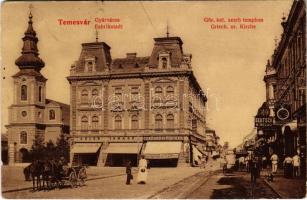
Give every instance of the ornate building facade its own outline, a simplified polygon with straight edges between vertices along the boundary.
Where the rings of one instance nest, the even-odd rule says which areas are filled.
[[[183,52],[181,37],[168,37],[156,38],[151,55],[147,57],[137,57],[137,53],[128,53],[125,58],[112,59],[109,46],[103,42],[83,43],[79,60],[72,65],[70,75],[67,79],[70,83],[71,97],[71,134],[73,138],[73,145],[71,151],[72,161],[102,166],[123,166],[127,160],[131,160],[133,165],[137,164],[140,155],[144,155],[150,162],[152,166],[175,166],[185,164],[198,164],[205,145],[205,108],[207,99],[192,71],[191,60],[192,56]],[[192,158],[195,153],[197,157]]]
[[[283,18],[282,26],[284,30],[282,34],[281,39],[274,52],[271,61],[268,61],[264,78],[266,85],[266,101],[258,111],[258,117],[267,120],[261,123],[254,122],[258,129],[259,140],[262,140],[264,145],[263,147],[267,155],[271,155],[273,152],[278,154],[281,161],[286,156],[292,156],[296,154],[300,155],[302,166],[301,175],[305,177],[306,171],[305,159],[306,155],[306,6],[304,0],[299,0],[293,2],[288,18]]]
[[[46,85],[47,79],[39,71],[46,65],[39,56],[37,45],[38,39],[32,25],[32,16],[30,12],[28,24],[28,27],[23,38],[22,37],[23,42],[22,55],[16,60],[15,64],[19,67],[20,71],[16,74],[12,76],[14,81],[13,103],[9,108],[9,124],[6,126],[8,130],[9,160],[9,164],[28,162],[30,161],[29,152],[33,143],[33,140],[37,137],[41,137],[46,141],[53,140],[54,142],[61,133],[69,133],[69,106],[65,104],[55,101],[46,98]]]

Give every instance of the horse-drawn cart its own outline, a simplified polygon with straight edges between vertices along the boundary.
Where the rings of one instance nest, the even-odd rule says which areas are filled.
[[[83,166],[74,166],[65,168],[63,168],[63,175],[60,181],[61,182],[61,186],[64,186],[65,184],[69,184],[72,188],[85,185],[85,181],[87,177],[86,170],[87,169]]]

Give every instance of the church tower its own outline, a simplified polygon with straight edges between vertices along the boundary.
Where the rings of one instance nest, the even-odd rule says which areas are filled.
[[[9,162],[10,164],[29,161],[28,153],[32,145],[36,135],[44,136],[45,129],[44,120],[44,112],[46,100],[46,83],[47,79],[39,72],[46,65],[39,56],[37,45],[38,39],[32,25],[32,15],[30,11],[28,23],[28,27],[22,39],[23,41],[23,45],[20,57],[14,62],[20,69],[18,73],[12,76],[14,82],[13,99],[13,103],[9,108],[9,125],[7,125],[8,130],[9,148]]]

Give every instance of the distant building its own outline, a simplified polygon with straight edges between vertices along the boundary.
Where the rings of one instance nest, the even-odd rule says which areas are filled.
[[[151,166],[174,166],[192,163],[203,154],[198,150],[205,145],[205,106],[207,99],[193,73],[191,65],[191,55],[183,52],[181,37],[154,38],[155,43],[151,55],[146,57],[137,57],[137,53],[127,53],[127,57],[112,59],[109,46],[103,42],[83,43],[79,59],[71,68],[71,73],[68,79],[71,85],[71,133],[74,144],[71,150],[72,161],[102,166],[123,166],[127,160],[131,160],[133,165],[137,164],[140,155],[144,155],[149,161]]]
[[[218,150],[218,143],[219,139],[220,139],[218,135],[217,136],[215,130],[208,128],[206,128],[205,135],[205,142],[206,140],[205,151],[206,151],[208,155],[212,155],[214,152],[214,151]]]
[[[46,65],[39,57],[37,46],[38,39],[32,25],[32,16],[30,12],[29,18],[28,27],[23,38],[23,46],[21,56],[16,60],[15,64],[19,67],[20,71],[16,74],[12,76],[14,81],[13,99],[13,103],[9,108],[9,124],[6,126],[8,130],[9,160],[9,164],[28,162],[30,161],[29,152],[36,136],[44,138],[45,141],[53,140],[55,142],[60,133],[69,133],[69,106],[65,104],[52,100],[46,99],[46,83],[47,79],[39,72]]]

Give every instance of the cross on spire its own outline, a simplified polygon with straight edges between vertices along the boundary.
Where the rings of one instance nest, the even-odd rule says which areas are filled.
[[[32,19],[32,13],[33,5],[31,4],[29,4],[29,18]]]

